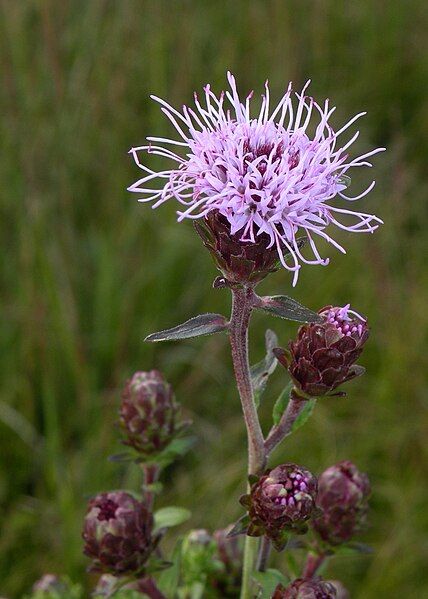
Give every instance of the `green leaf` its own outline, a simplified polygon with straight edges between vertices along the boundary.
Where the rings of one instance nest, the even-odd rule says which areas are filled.
[[[373,549],[369,545],[362,543],[352,542],[347,544],[334,548],[334,554],[338,556],[352,556],[358,554],[369,554],[373,552]]]
[[[278,317],[302,323],[314,322],[322,322],[323,320],[320,315],[307,308],[292,298],[282,295],[272,296],[260,297],[254,304],[254,308],[264,311]]]
[[[255,404],[259,406],[261,397],[266,387],[269,376],[273,373],[277,365],[277,360],[273,353],[273,349],[278,346],[278,340],[276,335],[273,331],[268,329],[265,334],[266,354],[264,359],[251,367],[251,377],[254,394]]]
[[[169,569],[163,571],[158,580],[158,587],[160,591],[166,595],[166,597],[174,597],[179,584],[182,559],[182,550],[183,540],[181,537],[176,543],[171,557],[172,565]]]
[[[228,531],[227,537],[232,537],[237,536],[241,534],[245,534],[247,531],[250,520],[248,514],[245,514],[237,521],[229,532]]]
[[[163,467],[165,467],[173,462],[178,459],[184,456],[194,445],[196,441],[196,437],[192,437],[182,437],[174,439],[156,458],[156,463],[160,464]]]
[[[303,426],[307,422],[311,415],[313,411],[317,401],[316,397],[307,401],[303,409],[298,416],[295,421],[291,428],[291,432],[294,432]]]
[[[179,525],[188,520],[191,516],[191,512],[184,508],[174,506],[170,506],[157,510],[154,514],[155,530],[172,527]]]
[[[283,390],[277,399],[274,405],[272,415],[274,425],[278,424],[288,404],[290,393],[293,386],[292,382],[289,382]]]
[[[289,582],[286,576],[285,576],[278,570],[271,568],[263,572],[255,572],[253,576],[255,580],[260,586],[260,594],[258,597],[261,599],[270,599],[272,596],[278,584],[283,584],[285,587]]]
[[[184,339],[206,335],[228,330],[228,322],[225,317],[219,314],[208,313],[196,316],[183,323],[172,328],[151,334],[146,337],[145,341],[150,342],[171,341]]]

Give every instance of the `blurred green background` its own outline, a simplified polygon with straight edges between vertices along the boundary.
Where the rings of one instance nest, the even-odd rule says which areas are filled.
[[[421,598],[428,590],[427,429],[427,191],[426,166],[428,150],[428,28],[426,6],[422,0],[341,2],[328,0],[139,1],[79,0],[6,0],[0,4],[1,101],[2,321],[0,368],[0,594],[16,599],[46,570],[83,578],[86,561],[81,554],[80,528],[87,496],[95,491],[138,485],[138,472],[105,460],[120,447],[114,424],[121,385],[137,369],[163,368],[194,423],[198,448],[169,473],[161,503],[179,503],[194,510],[192,527],[223,527],[240,513],[237,498],[244,488],[245,434],[232,376],[226,336],[220,335],[182,343],[151,346],[143,344],[144,335],[205,311],[229,312],[229,292],[211,290],[215,269],[189,223],[177,224],[172,204],[153,212],[125,190],[140,175],[126,151],[149,135],[171,134],[171,129],[149,94],[155,93],[178,105],[191,102],[193,91],[209,81],[217,91],[225,86],[225,71],[231,68],[243,93],[253,88],[260,94],[266,77],[277,100],[290,79],[299,86],[312,77],[311,93],[321,100],[328,96],[338,107],[333,123],[342,123],[359,110],[369,110],[355,152],[386,144],[388,152],[375,158],[373,171],[353,173],[355,194],[374,174],[378,182],[374,192],[360,203],[361,209],[379,214],[386,223],[374,236],[338,235],[349,250],[346,257],[325,246],[321,248],[331,257],[330,267],[304,267],[294,296],[312,308],[348,302],[369,317],[373,333],[362,360],[368,375],[348,385],[349,399],[320,401],[312,420],[276,452],[272,461],[295,460],[318,472],[339,459],[350,458],[369,474],[373,485],[371,525],[364,539],[375,547],[373,556],[336,559],[328,568],[328,577],[341,577],[356,599]],[[259,314],[253,318],[252,359],[262,358],[264,328],[273,327],[284,344],[297,327]],[[265,293],[290,293],[290,276],[280,271],[261,285]],[[276,372],[262,411],[266,428],[273,399],[284,384],[283,373]]]

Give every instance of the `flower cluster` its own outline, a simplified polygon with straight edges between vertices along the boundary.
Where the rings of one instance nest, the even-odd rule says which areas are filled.
[[[328,306],[320,310],[319,314],[325,318],[323,323],[311,323],[300,327],[296,340],[289,343],[288,351],[278,348],[275,352],[278,359],[288,370],[297,388],[305,396],[320,396],[330,393],[340,385],[363,373],[365,369],[355,364],[369,335],[369,330],[366,320],[351,309],[349,304],[343,307],[336,307]]]
[[[145,175],[129,187],[130,191],[139,193],[142,202],[153,202],[153,208],[173,199],[183,206],[178,219],[204,219],[215,210],[227,220],[230,234],[245,244],[263,243],[267,249],[274,247],[284,267],[293,272],[296,283],[301,263],[326,265],[328,260],[321,257],[315,243],[316,236],[324,239],[344,253],[344,248],[325,231],[330,224],[351,232],[373,232],[382,221],[375,216],[333,205],[332,201],[337,196],[347,201],[359,200],[374,188],[374,181],[357,197],[348,197],[344,192],[349,183],[348,174],[353,167],[371,166],[367,159],[384,148],[375,149],[354,158],[349,158],[348,149],[358,137],[358,131],[345,143],[340,143],[339,138],[363,113],[357,114],[336,132],[330,124],[330,118],[335,109],[327,99],[322,106],[306,94],[309,81],[299,93],[294,93],[291,84],[275,108],[271,111],[269,86],[266,81],[261,108],[257,116],[250,116],[251,93],[241,102],[233,75],[228,73],[229,90],[217,97],[208,85],[204,88],[205,105],[195,96],[195,109],[184,105],[181,113],[162,99],[152,96],[161,105],[161,109],[176,129],[180,140],[149,136],[149,144],[129,150]],[[139,151],[162,156],[176,163],[173,168],[157,172],[140,162]],[[307,259],[301,252],[297,240],[299,230],[307,237],[313,256]],[[161,181],[161,188],[146,187],[157,179]],[[186,153],[184,157],[168,147],[182,148]],[[283,255],[291,254],[291,264]],[[313,114],[317,115],[317,122],[313,123]],[[340,219],[351,220],[348,224]]]
[[[251,486],[250,494],[242,497],[241,502],[248,510],[250,521],[247,533],[250,536],[258,536],[265,535],[271,539],[278,548],[282,547],[284,539],[284,533],[291,530],[298,533],[306,532],[307,528],[306,521],[313,515],[317,490],[317,480],[307,469],[294,464],[286,463],[268,471]]]
[[[322,511],[322,515],[313,521],[313,527],[324,541],[332,545],[337,545],[349,541],[365,524],[368,507],[368,498],[370,494],[370,485],[367,475],[360,472],[351,461],[343,461],[323,471],[318,480],[318,488],[317,505]]]

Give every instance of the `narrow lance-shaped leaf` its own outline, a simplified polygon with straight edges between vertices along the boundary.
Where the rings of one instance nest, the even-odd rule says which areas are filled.
[[[190,319],[183,323],[172,328],[151,334],[146,337],[145,341],[152,342],[180,340],[225,331],[228,329],[228,322],[225,317],[219,314],[209,313],[199,315]]]
[[[323,320],[321,316],[288,296],[279,295],[277,296],[271,296],[259,297],[252,306],[255,308],[261,310],[278,317],[302,323],[313,322],[322,322]]]
[[[251,376],[255,402],[257,406],[260,404],[260,400],[266,386],[269,377],[274,371],[277,365],[277,360],[272,350],[278,345],[278,340],[276,335],[273,331],[268,329],[265,334],[266,350],[265,358],[251,367]]]

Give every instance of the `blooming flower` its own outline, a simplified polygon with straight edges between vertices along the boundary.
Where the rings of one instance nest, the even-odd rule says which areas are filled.
[[[276,107],[271,112],[268,81],[258,116],[250,116],[250,103],[253,91],[241,102],[233,75],[228,73],[229,90],[218,97],[205,85],[205,104],[195,95],[195,108],[183,106],[181,113],[160,98],[153,96],[178,133],[180,140],[148,136],[149,144],[129,150],[145,175],[128,189],[140,194],[142,202],[154,202],[153,209],[171,199],[178,201],[184,208],[178,212],[178,220],[203,218],[213,211],[218,211],[229,222],[231,235],[239,234],[241,242],[251,244],[262,234],[268,237],[268,248],[275,247],[283,266],[294,273],[293,285],[296,283],[301,263],[326,265],[329,260],[321,257],[315,243],[315,237],[322,237],[345,254],[345,249],[324,230],[331,224],[351,232],[372,232],[383,222],[375,216],[334,206],[330,203],[337,196],[349,201],[360,199],[374,189],[374,181],[357,197],[348,197],[344,192],[349,183],[348,173],[353,167],[371,166],[367,159],[385,148],[377,148],[355,158],[349,158],[347,151],[358,136],[358,131],[346,143],[340,144],[339,138],[363,113],[358,113],[336,132],[328,122],[336,107],[330,108],[328,99],[322,106],[306,94],[309,81],[300,93],[294,93],[291,84]],[[144,151],[170,159],[176,163],[173,168],[157,172],[140,163],[139,151]],[[301,253],[297,238],[299,229],[306,235],[313,255],[309,260]],[[157,178],[163,183],[159,189],[146,186]],[[167,147],[183,148],[186,153],[183,157]],[[316,125],[311,126],[313,112],[319,117]],[[351,224],[342,222],[341,218],[352,219]],[[284,254],[292,256],[290,263]]]
[[[336,307],[328,306],[320,310],[319,314],[324,317],[324,322],[304,325],[299,328],[297,339],[289,343],[289,351],[277,347],[274,352],[279,361],[287,368],[297,388],[308,396],[321,396],[333,391],[336,387],[357,376],[363,374],[364,368],[355,364],[369,335],[369,330],[366,320],[356,312],[350,309],[350,303],[343,307]]]

